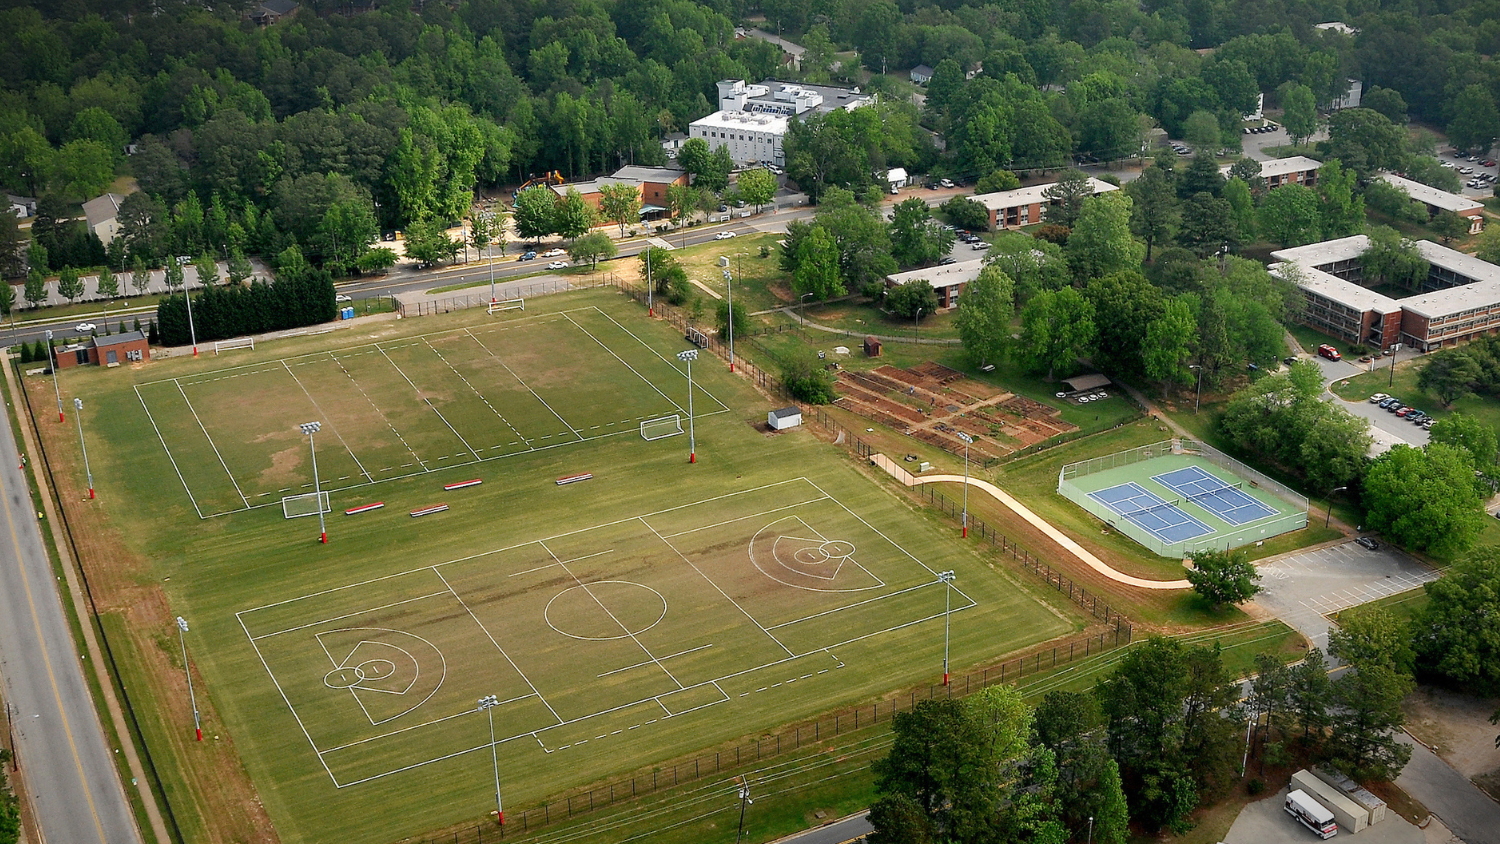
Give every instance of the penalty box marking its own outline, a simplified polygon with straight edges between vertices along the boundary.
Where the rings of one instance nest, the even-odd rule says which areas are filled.
[[[405,571],[318,591],[240,611],[236,616],[267,672],[336,788],[349,787],[488,748],[488,742],[405,766],[349,781],[341,781],[323,757],[327,754],[386,739],[463,716],[476,714],[477,709],[458,712],[325,748],[319,748],[260,649],[258,640],[323,624],[391,606],[448,594],[458,602],[531,691],[502,702],[506,704],[523,701],[535,697],[556,719],[558,723],[537,729],[497,738],[497,743],[506,743],[531,736],[548,753],[585,744],[587,740],[574,742],[562,747],[548,749],[540,734],[571,726],[647,703],[654,703],[662,708],[664,715],[605,735],[616,735],[659,723],[664,720],[732,700],[719,684],[724,682],[823,653],[838,663],[831,669],[798,673],[784,680],[764,685],[736,696],[740,698],[788,686],[795,682],[809,680],[846,666],[834,653],[832,649],[943,617],[940,613],[910,620],[884,629],[872,631],[798,654],[785,647],[763,626],[705,575],[699,574],[734,606],[787,652],[787,657],[735,671],[717,678],[660,695],[651,696],[571,719],[561,718],[546,701],[545,697],[487,630],[439,571],[442,566],[469,561],[551,540],[555,540],[633,521],[641,521],[651,533],[676,551],[645,519],[713,502],[799,483],[805,484],[818,492],[816,497],[767,512],[776,512],[829,500],[853,517],[868,530],[879,536],[906,558],[931,574],[932,569],[807,478],[800,477],[711,497],[642,515],[617,520],[557,534],[542,540],[534,540]],[[317,621],[309,622],[269,633],[252,636],[243,615],[284,605],[313,597],[373,584],[426,570],[431,569],[446,586],[446,590]],[[674,713],[662,703],[661,698],[710,686],[714,687],[724,699],[708,702]],[[842,607],[827,610],[777,625],[782,627],[936,585],[935,581]],[[676,536],[743,521],[763,514],[740,516],[674,534]],[[639,665],[622,667],[621,671],[685,655],[703,648],[694,649],[652,659]],[[955,590],[967,603],[953,609],[959,612],[979,605],[956,587]],[[574,561],[609,553],[603,551],[578,557]],[[678,551],[679,556],[691,566],[692,562]]]

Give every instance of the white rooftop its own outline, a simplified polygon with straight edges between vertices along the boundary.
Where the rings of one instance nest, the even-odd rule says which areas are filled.
[[[1271,255],[1281,262],[1298,264],[1302,288],[1357,310],[1387,313],[1402,309],[1430,319],[1449,316],[1473,309],[1492,307],[1500,303],[1500,267],[1472,256],[1427,240],[1415,241],[1415,248],[1430,264],[1471,280],[1468,284],[1397,299],[1375,293],[1353,282],[1343,280],[1314,268],[1356,258],[1369,248],[1369,239],[1362,234],[1330,241],[1275,251]],[[1270,269],[1277,274],[1284,264],[1274,264]]]
[[[1316,29],[1327,31],[1333,31],[1348,35],[1354,35],[1358,33],[1359,29],[1348,26],[1346,23],[1339,21],[1333,21],[1314,25]]]
[[[1378,177],[1389,184],[1401,188],[1413,199],[1428,205],[1457,213],[1472,211],[1482,208],[1482,204],[1466,197],[1443,191],[1416,181],[1388,173],[1379,173]]]
[[[1292,173],[1320,169],[1322,162],[1303,156],[1293,156],[1286,158],[1269,160],[1260,162],[1261,166],[1260,176],[1264,178],[1287,175]],[[1230,171],[1230,165],[1219,168],[1221,173],[1226,174]]]
[[[1473,283],[1414,296],[1401,300],[1402,306],[1414,313],[1431,318],[1448,315],[1475,308],[1492,306],[1500,302],[1500,267],[1424,239],[1416,243],[1417,250],[1432,264],[1474,280]]]
[[[1297,263],[1305,268],[1315,267],[1355,258],[1364,253],[1369,247],[1369,238],[1363,234],[1348,237],[1274,251],[1270,254],[1278,260]]]
[[[718,111],[693,121],[690,125],[718,129],[728,129],[785,134],[790,118],[784,115],[738,111]]]
[[[639,165],[627,165],[615,171],[612,175],[615,179],[643,182],[660,182],[671,183],[684,176],[684,171],[676,168],[654,167]]]
[[[887,276],[887,281],[893,284],[903,284],[910,281],[927,280],[935,290],[967,283],[973,281],[979,274],[985,263],[983,259],[971,260],[908,271]]]
[[[1299,286],[1303,289],[1360,312],[1371,311],[1383,314],[1400,311],[1407,300],[1397,300],[1304,264],[1298,264],[1297,269]],[[1269,271],[1278,277],[1285,278],[1285,269],[1291,261],[1269,265]]]
[[[1045,203],[1049,201],[1043,193],[1056,182],[1035,185],[1006,191],[974,195],[972,199],[992,211],[1039,203]],[[1115,185],[1091,177],[1088,179],[1094,195],[1119,190]]]

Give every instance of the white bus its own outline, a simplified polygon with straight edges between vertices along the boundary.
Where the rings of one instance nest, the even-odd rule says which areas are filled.
[[[1304,792],[1299,789],[1289,792],[1285,802],[1285,810],[1322,839],[1331,838],[1337,834],[1338,828],[1332,813]]]

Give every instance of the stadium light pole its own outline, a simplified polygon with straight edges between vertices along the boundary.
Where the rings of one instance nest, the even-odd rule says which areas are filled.
[[[190,337],[192,344],[194,357],[198,357],[198,349],[194,322],[192,316],[190,291],[185,280],[184,282],[184,294],[190,331]]]
[[[78,427],[81,447],[86,473],[89,491],[89,497],[91,500],[95,498],[94,486],[86,448],[86,443],[84,439],[81,418],[81,414],[83,403],[82,398],[75,398],[73,402],[75,409],[75,417]]]
[[[648,316],[654,317],[654,283],[652,274],[651,253],[651,247],[648,245],[645,251],[648,277]]]
[[[945,637],[943,667],[943,685],[948,687],[950,678],[949,663],[951,600],[952,583],[955,577],[955,571],[949,570],[937,573],[939,581],[945,584],[946,589],[945,608]]]
[[[1189,365],[1190,370],[1198,370],[1197,387],[1195,398],[1195,415],[1199,412],[1201,397],[1201,387],[1203,368],[1201,365]]]
[[[733,274],[726,268],[722,273],[726,282],[727,302],[727,321],[729,356],[729,371],[734,372],[733,314],[732,297],[732,288]]]
[[[503,805],[501,796],[497,750],[494,733],[492,709],[500,704],[496,695],[489,695],[478,700],[477,709],[486,713],[489,723],[495,786],[497,806],[497,817],[499,825],[503,826],[504,822],[503,813]]]
[[[972,436],[960,431],[956,433],[964,443],[964,494],[962,518],[962,537],[967,539],[967,507],[969,483],[969,447],[973,440]]]
[[[188,624],[182,616],[177,616],[176,620],[182,652],[185,672],[194,717],[196,740],[202,742],[201,722],[191,678],[191,671],[189,666],[185,644],[185,634],[189,629]]]
[[[1326,498],[1325,528],[1329,527],[1331,520],[1331,499],[1332,495],[1338,492],[1347,490],[1348,486],[1340,486],[1331,490]]]
[[[55,394],[58,408],[59,422],[63,423],[65,419],[62,402],[60,396],[60,388],[58,384],[58,358],[52,343],[54,335],[52,329],[47,329],[44,334],[47,341],[49,357],[49,366],[52,370]]]
[[[686,363],[687,369],[688,393],[688,412],[690,443],[690,463],[696,463],[695,434],[694,427],[693,404],[691,366],[692,362],[697,359],[698,353],[696,349],[682,351],[678,353],[678,359]]]
[[[300,431],[309,437],[309,441],[315,490],[315,506],[318,512],[320,529],[320,543],[326,544],[327,540],[325,520],[321,497],[320,484],[317,469],[314,441],[314,434],[320,430],[321,424],[318,420],[299,424]]]
[[[754,801],[750,795],[750,788],[748,780],[741,780],[738,789],[738,796],[741,802],[741,810],[738,830],[735,844],[739,844],[743,836],[746,807]]]

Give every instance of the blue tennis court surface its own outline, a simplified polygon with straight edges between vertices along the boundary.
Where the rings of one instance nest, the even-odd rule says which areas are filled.
[[[1155,536],[1164,543],[1175,543],[1214,533],[1214,529],[1136,483],[1130,482],[1087,494],[1099,503]]]
[[[1232,525],[1239,526],[1264,518],[1277,515],[1279,511],[1256,499],[1236,486],[1226,485],[1223,480],[1195,465],[1153,476],[1153,480]]]

